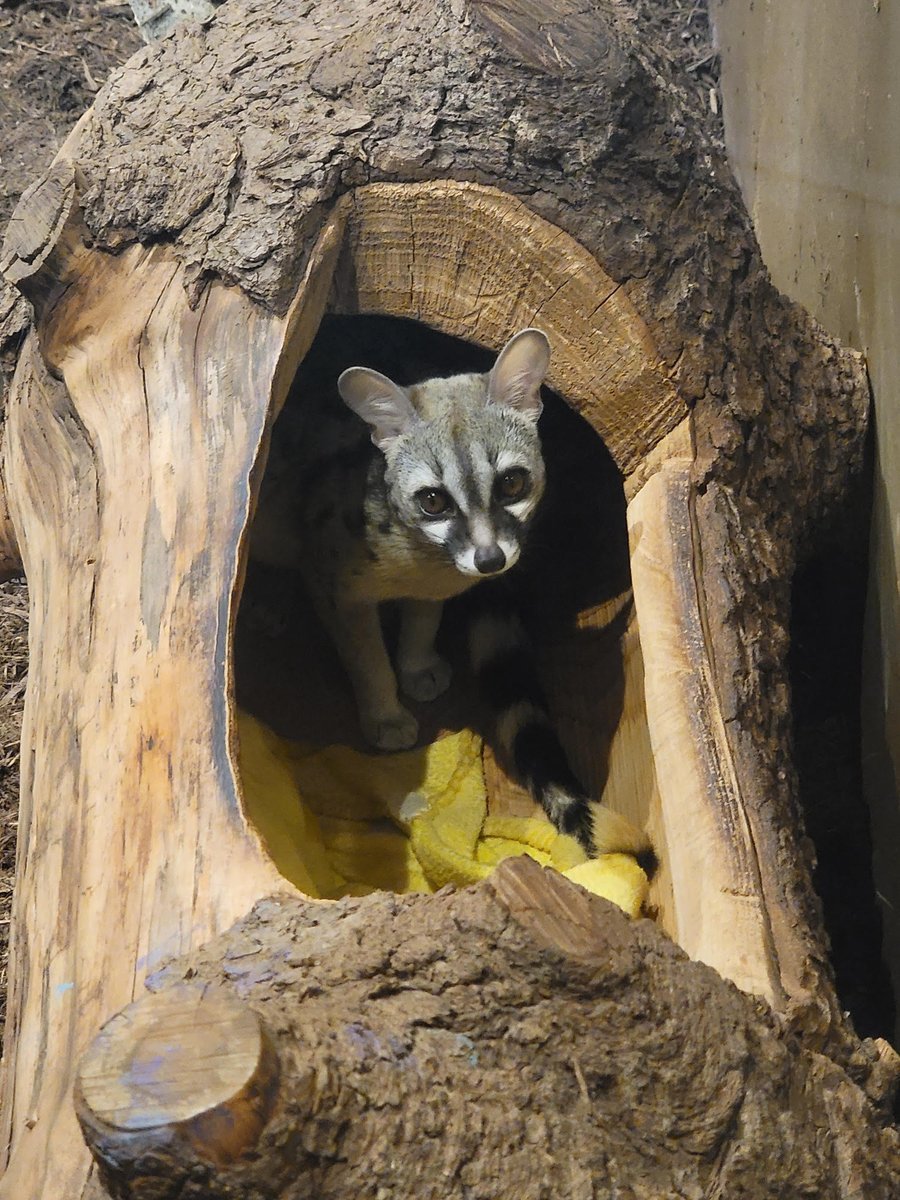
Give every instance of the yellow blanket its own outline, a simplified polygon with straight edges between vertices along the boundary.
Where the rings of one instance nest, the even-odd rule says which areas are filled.
[[[258,830],[281,873],[307,895],[316,898],[362,895],[377,889],[432,892],[446,884],[467,885],[487,876],[501,859],[523,853],[554,868],[636,917],[647,895],[647,877],[631,856],[616,854],[588,860],[575,839],[558,833],[545,819],[493,816],[488,813],[481,761],[481,739],[466,729],[420,749],[385,755],[366,755],[340,745],[313,749],[281,738],[248,714],[239,714],[240,765],[248,817]]]

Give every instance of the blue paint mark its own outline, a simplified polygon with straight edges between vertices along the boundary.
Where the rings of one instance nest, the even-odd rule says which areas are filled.
[[[469,1051],[468,1058],[469,1065],[473,1067],[478,1066],[479,1057],[478,1052],[472,1039],[464,1034],[456,1034],[456,1040],[461,1049]]]
[[[171,956],[172,952],[161,948],[152,949],[148,954],[139,957],[136,964],[136,968],[141,971],[151,967],[155,967],[164,957]]]
[[[379,1056],[382,1052],[381,1042],[377,1036],[372,1030],[358,1022],[354,1022],[344,1027],[346,1034],[361,1060],[371,1056]]]
[[[132,1086],[150,1086],[156,1082],[165,1065],[167,1055],[161,1054],[145,1060],[134,1060],[125,1075],[127,1083]]]
[[[68,981],[58,984],[56,987],[56,994],[60,996],[74,989],[74,981]]]
[[[162,962],[183,953],[190,947],[193,936],[200,928],[199,924],[195,924],[188,930],[177,930],[168,935],[161,943],[151,948],[147,954],[140,956],[136,964],[137,971],[153,971]]]
[[[388,1035],[387,1044],[393,1058],[394,1065],[403,1070],[409,1069],[418,1072],[418,1062],[416,1058],[411,1052],[407,1044],[400,1038],[394,1035]]]

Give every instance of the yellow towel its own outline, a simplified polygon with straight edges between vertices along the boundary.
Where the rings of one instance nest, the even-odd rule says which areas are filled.
[[[481,740],[467,729],[422,748],[386,755],[366,755],[344,746],[310,748],[281,738],[248,714],[239,716],[240,764],[247,812],[282,874],[307,895],[317,899],[363,894],[376,890],[432,892],[449,883],[464,886],[487,876],[503,858],[522,853],[556,869],[636,917],[647,895],[647,878],[634,859],[626,855],[607,855],[589,861],[575,839],[559,833],[545,819],[489,816],[481,760]]]

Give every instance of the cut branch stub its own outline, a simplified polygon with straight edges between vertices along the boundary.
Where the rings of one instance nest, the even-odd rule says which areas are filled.
[[[110,1190],[117,1195],[140,1163],[159,1162],[167,1183],[172,1183],[169,1166],[173,1158],[185,1155],[218,1168],[234,1162],[256,1146],[261,1132],[272,1113],[278,1093],[279,1073],[277,1055],[256,1013],[225,991],[186,985],[141,999],[107,1022],[80,1062],[74,1090],[75,1106],[82,1130]]]
[[[71,280],[77,278],[90,248],[91,239],[83,223],[79,199],[82,190],[80,174],[74,163],[64,158],[54,162],[45,175],[24,193],[11,219],[0,254],[0,272],[31,301],[39,317],[46,315]]]

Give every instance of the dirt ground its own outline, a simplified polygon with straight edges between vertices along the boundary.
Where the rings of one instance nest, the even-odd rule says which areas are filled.
[[[91,2],[64,0],[41,0],[37,2],[0,0],[0,225],[4,226],[22,190],[33,180],[37,171],[52,159],[69,130],[113,70],[143,45],[128,4],[110,0]]]

